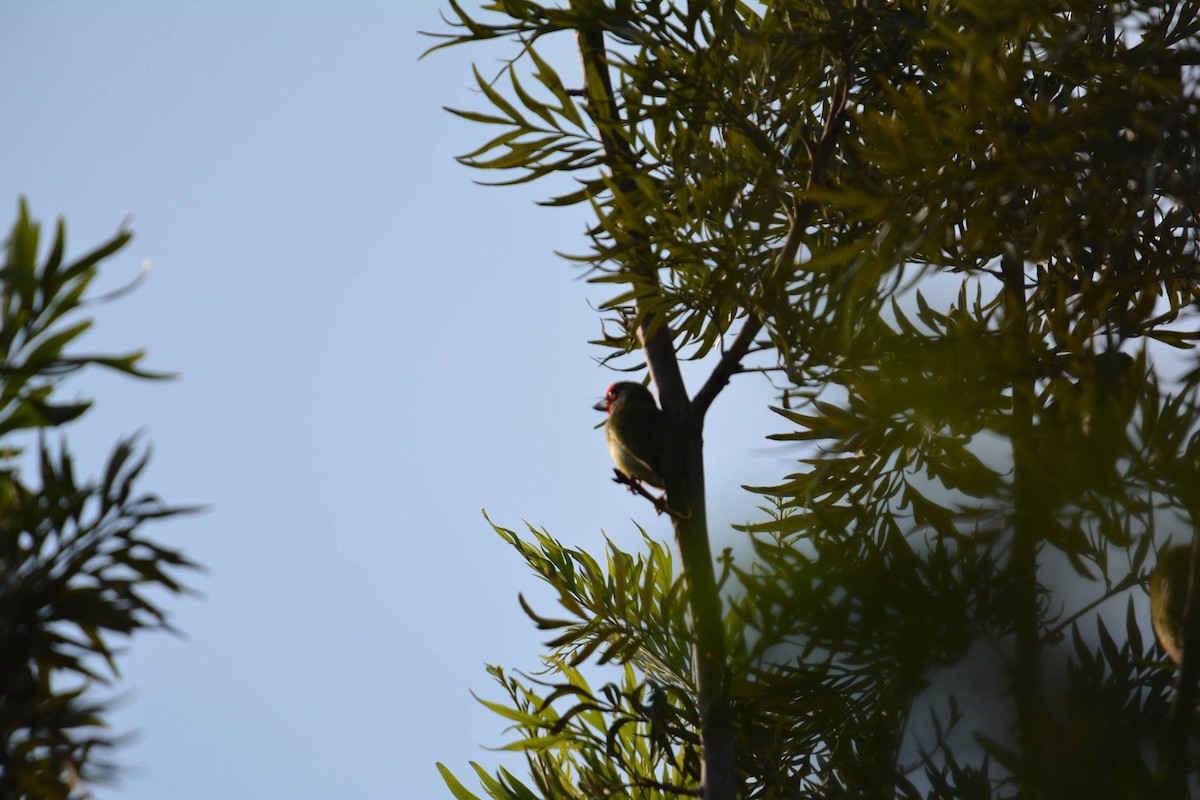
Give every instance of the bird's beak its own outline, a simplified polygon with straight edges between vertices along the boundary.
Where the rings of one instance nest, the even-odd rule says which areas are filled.
[[[601,400],[600,402],[596,403],[593,407],[595,410],[607,413],[608,411],[608,405],[607,400]]]

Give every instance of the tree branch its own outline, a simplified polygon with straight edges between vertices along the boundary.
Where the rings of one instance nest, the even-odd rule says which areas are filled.
[[[592,119],[596,123],[608,166],[619,192],[634,192],[634,183],[628,174],[638,162],[628,142],[621,134],[621,118],[609,69],[603,30],[595,26],[580,27],[577,33],[584,74],[583,94],[587,99]],[[664,411],[679,423],[686,419],[690,405],[670,333],[666,326],[659,326],[652,332],[654,315],[643,312],[639,301],[639,316],[641,320],[637,333],[646,357],[646,363]],[[634,265],[642,278],[658,285],[656,265],[643,263]],[[578,3],[572,3],[572,8],[578,8]]]
[[[1067,617],[1061,620],[1051,628],[1047,629],[1045,636],[1050,642],[1057,642],[1066,629],[1086,614],[1113,597],[1135,586],[1138,582],[1136,574],[1132,572],[1098,597]]]
[[[681,517],[682,515],[674,511],[668,506],[664,497],[656,497],[644,488],[643,484],[637,479],[627,475],[614,468],[614,482],[629,488],[630,492],[637,494],[653,503],[656,513],[661,515],[665,511],[670,517]]]
[[[664,412],[678,426],[685,450],[687,504],[691,513],[686,518],[672,517],[681,563],[689,585],[688,606],[694,633],[692,655],[700,723],[701,756],[700,795],[709,800],[733,800],[737,795],[737,774],[733,718],[728,690],[726,650],[722,603],[716,584],[706,519],[702,429],[704,416],[692,413],[670,331],[666,325],[657,325],[640,298],[636,303],[639,321],[638,335]],[[584,71],[588,105],[598,127],[616,192],[636,192],[630,171],[636,168],[636,160],[627,141],[619,133],[619,111],[608,70],[603,31],[594,24],[579,28],[578,39]],[[658,286],[657,265],[636,257],[631,268],[650,285]]]
[[[733,375],[740,370],[742,360],[747,354],[765,323],[765,318],[750,310],[747,320],[691,403],[692,414],[702,420],[711,404]],[[765,306],[776,300],[771,295],[779,294],[779,284],[791,276],[804,235],[815,209],[815,204],[801,193],[795,193],[792,198],[791,223],[787,237],[763,286]],[[812,155],[805,190],[824,182],[827,167],[834,151],[837,140],[844,129],[848,113],[847,101],[849,80],[843,82],[842,90],[827,119],[816,145],[809,148]]]
[[[1013,471],[1013,538],[1009,566],[1013,589],[1012,619],[1015,642],[1015,660],[1012,679],[1013,694],[1016,706],[1016,725],[1021,755],[1032,786],[1041,786],[1044,781],[1038,721],[1041,710],[1039,680],[1040,651],[1038,602],[1037,559],[1040,531],[1048,529],[1037,485],[1036,431],[1033,420],[1035,391],[1032,368],[1024,366],[1012,379]],[[1030,322],[1027,311],[1022,257],[1013,249],[1003,255],[1001,261],[1007,317],[1008,335],[1018,341],[1012,352],[1025,353]]]

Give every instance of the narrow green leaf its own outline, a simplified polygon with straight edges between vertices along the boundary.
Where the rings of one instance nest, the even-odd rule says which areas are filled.
[[[480,797],[470,792],[464,787],[444,764],[437,762],[436,766],[443,780],[453,795],[458,800],[483,800]]]

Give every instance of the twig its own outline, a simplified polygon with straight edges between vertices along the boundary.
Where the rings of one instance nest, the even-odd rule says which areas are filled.
[[[1133,587],[1138,582],[1136,576],[1131,574],[1114,585],[1102,595],[1061,621],[1052,628],[1046,630],[1045,639],[1057,642],[1067,628],[1087,613],[1109,599]]]
[[[618,469],[614,469],[614,476],[612,480],[616,483],[627,486],[632,493],[636,493],[652,502],[655,508],[656,514],[661,514],[665,511],[669,516],[681,519],[685,517],[671,509],[667,503],[665,494],[661,497],[656,497],[645,489],[640,480],[624,474]]]
[[[765,324],[765,319],[751,310],[746,322],[692,401],[692,413],[701,420],[712,402],[734,374],[741,370],[741,362],[753,346],[755,338]],[[811,157],[806,189],[823,182],[826,169],[848,116],[848,80],[828,117],[819,139],[814,147],[805,143]],[[815,205],[809,198],[802,198],[798,192],[792,199],[792,221],[787,237],[764,285],[765,292],[773,292],[775,283],[790,273],[810,219],[815,210]]]

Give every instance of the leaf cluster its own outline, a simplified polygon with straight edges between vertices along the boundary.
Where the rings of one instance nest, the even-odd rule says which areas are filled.
[[[532,786],[503,769],[492,778],[479,764],[473,766],[488,797],[517,799],[612,797],[648,798],[669,795],[695,796],[699,772],[698,739],[694,732],[698,720],[690,671],[683,582],[675,575],[669,550],[644,534],[645,555],[626,554],[610,542],[603,567],[580,548],[566,548],[542,531],[530,528],[531,541],[495,524],[493,529],[516,549],[531,567],[556,592],[558,605],[571,618],[551,618],[537,612],[521,599],[527,614],[540,629],[555,631],[541,674],[510,676],[497,666],[488,670],[507,696],[505,702],[480,701],[498,715],[513,722],[517,738],[501,749],[524,753]],[[454,795],[462,800],[475,798],[446,767],[438,766]],[[597,675],[617,675],[599,686],[579,667],[594,656]]]
[[[1195,744],[1190,709],[1170,710],[1181,689],[1142,629],[1133,600],[1164,543],[1194,536],[1200,514],[1200,372],[1190,348],[1200,335],[1197,194],[1200,189],[1200,5],[1193,2],[851,2],[800,0],[765,3],[574,2],[556,9],[523,0],[500,0],[484,7],[499,23],[478,20],[455,4],[456,44],[506,36],[519,53],[503,70],[511,95],[477,75],[485,99],[500,112],[468,117],[503,131],[467,161],[534,179],[568,171],[580,187],[551,201],[591,205],[590,250],[575,258],[613,292],[604,306],[608,357],[634,352],[663,329],[683,357],[719,352],[753,353],[779,393],[780,442],[801,452],[795,470],[770,486],[751,487],[765,503],[744,557],[728,558],[728,690],[734,714],[743,797],[1180,797],[1174,743]],[[688,638],[693,621],[662,613],[642,630],[624,611],[643,586],[614,576],[640,561],[610,552],[605,569],[537,532],[538,545],[505,536],[556,589],[572,620],[534,619],[565,633],[551,644],[559,661],[592,655],[634,667],[648,682],[672,638]],[[575,90],[535,50],[541,36],[574,32],[585,52],[604,41],[604,70],[586,72]],[[687,682],[679,671],[678,739],[687,743]],[[549,711],[536,704],[523,736],[546,727]],[[601,749],[599,738],[571,742],[578,752]],[[526,56],[535,65],[532,91],[520,66]],[[635,608],[653,616],[644,594]]]
[[[551,205],[589,204],[595,213],[590,252],[571,257],[589,268],[592,280],[613,287],[602,307],[610,324],[603,344],[618,356],[639,346],[632,333],[647,320],[670,331],[678,349],[698,358],[718,347],[732,324],[751,310],[765,315],[780,293],[773,273],[795,221],[795,203],[821,170],[820,135],[854,83],[877,85],[877,75],[853,74],[851,55],[860,50],[893,49],[891,31],[913,22],[886,4],[829,3],[817,13],[803,5],[757,7],[742,3],[665,4],[657,0],[639,0],[608,5],[592,2],[557,8],[522,1],[485,4],[484,10],[504,20],[498,24],[477,19],[455,2],[451,24],[465,32],[448,36],[444,46],[503,36],[519,41],[520,51],[495,80],[476,73],[476,84],[492,108],[488,112],[454,111],[467,119],[500,128],[498,135],[462,159],[475,167],[516,171],[522,181],[559,173],[573,176],[579,188],[550,200]],[[611,81],[607,104],[572,86],[536,47],[543,36],[572,32],[582,37],[601,30],[609,38],[605,56],[609,76],[584,76],[585,82]],[[526,85],[517,69],[525,57],[534,65]],[[822,251],[833,244],[813,241]]]
[[[37,263],[39,230],[23,203],[8,240],[6,261],[0,273],[0,477],[0,796],[16,798],[68,798],[83,792],[85,782],[113,780],[116,771],[106,754],[117,742],[105,732],[107,703],[96,698],[96,689],[117,677],[118,643],[142,629],[170,629],[156,593],[184,591],[178,573],[196,567],[177,550],[159,545],[142,533],[143,524],[184,512],[137,488],[148,457],[131,438],[117,443],[100,478],[79,479],[69,450],[46,443],[44,433],[78,418],[91,406],[89,401],[60,402],[55,392],[63,378],[93,364],[141,377],[153,377],[139,369],[140,352],[121,356],[79,355],[68,348],[92,323],[75,318],[101,262],[119,250],[131,237],[125,231],[79,260],[65,261],[65,231],[61,220],[46,260]],[[35,460],[27,459],[12,437],[26,428],[40,432]],[[29,482],[23,474],[30,466],[37,480]]]

